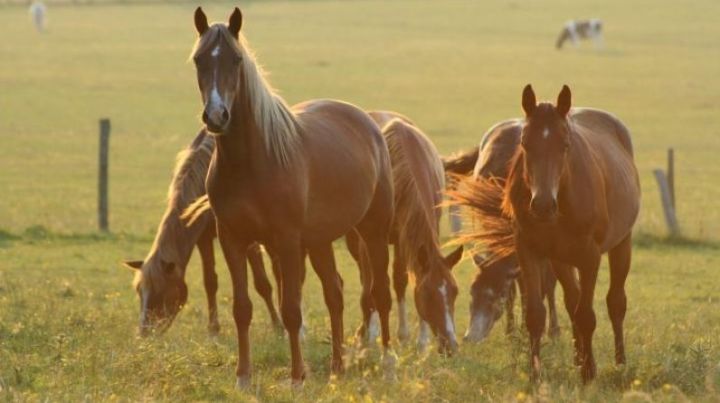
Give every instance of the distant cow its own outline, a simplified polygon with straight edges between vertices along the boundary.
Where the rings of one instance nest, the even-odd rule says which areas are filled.
[[[556,48],[561,49],[564,43],[568,40],[570,40],[572,44],[576,46],[579,39],[592,39],[596,46],[597,47],[602,46],[602,21],[598,19],[590,19],[588,20],[572,20],[567,22],[560,33],[556,43]]]
[[[45,5],[41,1],[37,0],[32,3],[29,9],[29,12],[34,25],[38,32],[45,32],[46,16],[47,10]]]

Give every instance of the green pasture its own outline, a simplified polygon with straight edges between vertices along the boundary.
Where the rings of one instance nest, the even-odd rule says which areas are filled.
[[[195,3],[49,7],[48,33],[40,35],[33,30],[25,7],[0,7],[0,268],[0,399],[7,401],[218,401],[497,401],[533,399],[539,401],[716,401],[720,399],[720,130],[717,125],[720,114],[720,3],[714,0],[468,1],[244,1],[244,32],[275,85],[291,104],[311,98],[338,98],[368,109],[393,109],[413,118],[445,154],[475,145],[493,122],[520,115],[520,91],[531,82],[540,98],[554,99],[563,83],[571,87],[576,105],[599,107],[617,114],[632,131],[643,190],[642,212],[636,227],[634,262],[628,285],[629,308],[626,320],[627,366],[614,366],[611,329],[604,304],[608,270],[602,269],[596,299],[598,380],[583,388],[574,366],[566,313],[561,309],[562,337],[543,346],[544,380],[540,387],[528,383],[526,344],[522,331],[507,337],[500,323],[486,343],[461,346],[460,355],[450,358],[416,352],[413,344],[395,346],[399,356],[398,383],[383,382],[378,351],[352,349],[352,334],[360,319],[358,273],[341,243],[336,247],[338,264],[345,280],[345,319],[348,350],[346,375],[329,380],[329,321],[315,276],[310,273],[303,298],[310,329],[303,347],[311,373],[302,392],[289,389],[288,343],[272,331],[265,308],[256,297],[252,334],[254,388],[247,392],[234,391],[235,331],[231,316],[229,277],[219,252],[221,335],[215,341],[207,337],[205,300],[197,257],[189,267],[190,302],[164,337],[136,339],[138,302],[121,259],[144,257],[162,213],[175,155],[198,131],[201,104],[192,64],[187,61],[195,36],[191,18]],[[96,231],[97,120],[111,117],[110,186],[110,235]],[[684,238],[668,240],[652,169],[664,167],[666,148],[675,147],[677,208]],[[565,20],[578,17],[599,17],[605,21],[605,48],[596,51],[590,43],[556,52],[553,40]],[[455,310],[459,333],[468,327],[468,287],[475,270],[466,261],[455,272],[462,290]],[[225,19],[236,2],[204,4],[210,19]]]

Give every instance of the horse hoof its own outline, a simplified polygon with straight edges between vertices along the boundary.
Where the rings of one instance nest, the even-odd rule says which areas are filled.
[[[406,343],[410,338],[410,334],[408,328],[403,328],[405,329],[399,329],[397,333],[397,337],[400,342],[402,343]]]
[[[251,384],[251,379],[249,375],[244,375],[242,376],[238,376],[237,378],[236,385],[236,389],[241,390],[247,390],[250,388]]]
[[[531,378],[532,382],[537,383],[539,383],[541,379],[541,365],[540,360],[538,356],[534,356],[533,358],[532,356],[531,369]]]
[[[344,364],[341,358],[337,360],[333,359],[331,365],[331,374],[334,375],[340,375],[344,373]]]
[[[208,332],[211,337],[216,337],[219,335],[220,331],[220,327],[219,323],[212,323],[208,325]]]
[[[304,380],[305,379],[302,378],[298,379],[292,379],[291,382],[291,388],[293,392],[299,392],[303,390],[304,388]]]
[[[396,371],[398,358],[394,351],[389,349],[384,351],[382,359],[382,364],[385,380],[391,382],[397,381],[397,375]]]
[[[581,367],[581,374],[584,385],[589,383],[595,378],[596,374],[596,367],[594,361],[589,362],[591,363],[585,364]]]

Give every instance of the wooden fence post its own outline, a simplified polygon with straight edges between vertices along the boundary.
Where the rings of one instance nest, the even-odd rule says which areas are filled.
[[[110,119],[104,118],[99,121],[100,134],[99,135],[99,165],[98,188],[98,214],[99,230],[106,232],[109,230],[108,217],[108,156],[110,129]]]
[[[667,165],[667,178],[669,191],[673,209],[676,209],[675,189],[674,172],[674,149],[669,147],[667,157],[668,158]]]
[[[672,236],[678,236],[680,232],[675,211],[673,205],[669,182],[665,173],[660,169],[655,169],[653,172],[659,187],[662,205],[667,226]]]

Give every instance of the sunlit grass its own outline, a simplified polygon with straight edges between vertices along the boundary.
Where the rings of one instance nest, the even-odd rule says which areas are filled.
[[[628,288],[627,340],[628,364],[620,369],[614,366],[612,334],[605,308],[607,270],[604,262],[596,292],[598,380],[584,388],[573,365],[567,318],[561,308],[561,338],[543,345],[544,380],[538,387],[528,382],[526,337],[521,330],[507,338],[502,322],[481,345],[462,345],[459,355],[446,359],[432,351],[420,355],[413,344],[395,347],[399,356],[398,383],[384,382],[377,349],[354,349],[352,335],[360,318],[358,272],[341,243],[335,249],[345,284],[346,375],[330,379],[329,321],[316,277],[310,273],[303,295],[309,333],[303,347],[311,375],[300,393],[288,387],[288,343],[273,332],[263,303],[251,292],[255,308],[252,328],[253,388],[244,394],[233,389],[236,346],[227,271],[219,254],[221,336],[211,340],[206,333],[206,306],[197,257],[187,269],[191,300],[165,336],[143,340],[135,337],[138,306],[129,271],[120,267],[120,260],[145,256],[161,213],[175,153],[197,133],[200,104],[192,65],[186,62],[194,37],[191,16],[195,3],[50,8],[48,36],[33,33],[24,8],[0,8],[0,25],[5,35],[0,47],[0,304],[0,397],[6,400],[95,401],[111,400],[378,401],[649,401],[718,401],[720,397],[720,252],[720,199],[717,119],[720,102],[719,3],[707,0],[679,4],[668,0],[632,2],[643,18],[621,1],[553,2],[308,1],[243,3],[246,36],[289,103],[320,97],[341,98],[366,108],[393,109],[413,117],[445,154],[477,143],[485,129],[497,121],[520,114],[520,89],[532,81],[540,97],[553,99],[563,82],[570,84],[577,104],[606,108],[621,117],[632,130],[644,194]],[[97,118],[112,117],[110,188],[111,234],[95,233]],[[667,240],[651,168],[664,167],[665,149],[676,147],[678,214],[685,237]],[[606,20],[606,48],[598,52],[587,46],[557,53],[552,47],[555,33],[565,19],[596,16]],[[455,310],[460,333],[468,326],[468,287],[475,270],[466,261],[455,270],[461,290]],[[225,18],[234,2],[206,6],[211,19]]]

